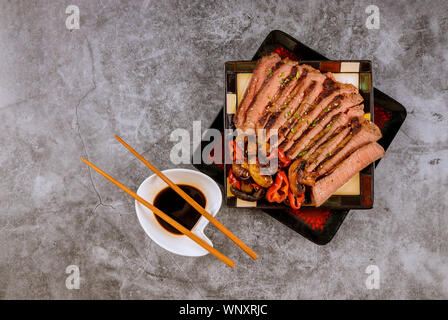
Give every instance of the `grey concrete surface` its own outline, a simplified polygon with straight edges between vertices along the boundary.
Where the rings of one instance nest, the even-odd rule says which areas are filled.
[[[308,1],[216,1],[9,1],[1,0],[0,8],[0,299],[201,299],[205,298],[288,299],[405,299],[448,298],[448,217],[447,213],[448,169],[448,5],[446,1]],[[373,59],[376,86],[406,106],[408,118],[376,171],[376,207],[369,211],[352,211],[331,243],[320,248],[259,211],[221,209],[217,217],[261,255],[255,263],[213,227],[207,227],[206,233],[220,250],[238,263],[233,271],[209,255],[199,258],[180,257],[163,250],[146,236],[136,218],[133,201],[80,162],[83,155],[135,190],[149,171],[113,139],[119,133],[161,169],[175,167],[169,161],[169,133],[176,128],[192,129],[192,121],[201,119],[203,129],[208,127],[223,104],[223,65],[226,60],[250,59],[265,37],[273,29],[283,30],[332,59]],[[67,31],[65,8],[70,4],[79,5],[81,21],[79,30]],[[68,290],[65,286],[67,265],[79,265],[81,275],[80,290]],[[380,8],[380,30],[370,30],[365,27],[367,5],[374,3]],[[380,270],[380,290],[367,290],[365,268],[376,264]]]

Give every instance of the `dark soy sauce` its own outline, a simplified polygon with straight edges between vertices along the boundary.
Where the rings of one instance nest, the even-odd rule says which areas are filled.
[[[179,195],[172,189],[167,187],[160,191],[156,196],[153,203],[155,207],[156,207],[175,220],[189,230],[193,228],[201,216],[201,214],[189,204]],[[193,186],[187,185],[178,185],[181,189],[197,202],[200,206],[205,207],[206,203],[206,199],[202,192]],[[176,235],[180,235],[183,234],[155,214],[155,218],[164,229]]]

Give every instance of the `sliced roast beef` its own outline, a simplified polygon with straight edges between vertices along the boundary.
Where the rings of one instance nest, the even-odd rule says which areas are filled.
[[[318,172],[318,176],[321,176],[327,173],[334,167],[349,155],[356,150],[364,145],[369,143],[374,142],[380,139],[382,135],[380,129],[373,123],[369,121],[364,119],[362,123],[358,132],[354,133],[350,136],[348,140],[341,142],[331,156],[324,161],[316,170]]]
[[[324,83],[324,88],[318,97],[304,114],[304,115],[291,130],[280,146],[282,150],[286,151],[294,145],[295,140],[299,138],[304,133],[306,129],[313,125],[314,122],[324,109],[328,108],[330,104],[336,97],[352,93],[356,93],[357,89],[352,85],[339,83],[335,82],[332,75],[328,75]]]
[[[298,103],[299,106],[294,113],[291,113],[291,116],[281,126],[278,130],[278,144],[280,144],[285,140],[287,136],[294,127],[298,125],[300,121],[303,121],[305,114],[309,111],[312,106],[312,102],[318,97],[321,92],[323,87],[323,83],[326,78],[323,74],[313,73],[310,76],[310,80],[305,89],[303,93],[303,99],[296,96],[292,104]]]
[[[341,187],[351,179],[355,174],[363,169],[373,162],[381,158],[386,154],[384,150],[377,142],[372,142],[362,147],[354,152],[331,172],[331,174],[317,181],[312,188],[311,198],[315,206],[318,207],[324,203],[329,198]]]
[[[268,132],[267,136],[269,137],[284,125],[287,129],[292,123],[296,119],[305,111],[305,101],[316,99],[310,93],[314,90],[316,96],[319,90],[318,85],[325,80],[325,76],[323,75],[317,70],[307,65],[303,65],[301,74],[300,75],[295,90],[291,93],[290,98],[282,107],[280,112],[272,115],[264,127]]]
[[[272,55],[265,56],[260,59],[257,63],[254,70],[249,84],[244,95],[244,97],[238,107],[237,112],[234,118],[234,122],[237,128],[241,127],[245,120],[245,116],[248,109],[255,96],[260,89],[267,78],[272,74],[275,67],[282,59],[275,53],[270,54]]]
[[[363,98],[357,93],[349,93],[351,94],[337,96],[319,115],[308,128],[301,137],[294,142],[294,144],[288,151],[287,156],[291,159],[295,159],[298,155],[304,151],[306,147],[311,141],[315,137],[321,132],[328,126],[331,126],[330,122],[334,116],[338,114],[345,113],[348,109],[357,105],[362,102]]]
[[[299,105],[299,103],[303,98],[304,85],[306,84],[306,80],[308,75],[308,69],[300,65],[296,73],[296,84],[292,91],[288,95],[285,100],[283,105],[277,104],[277,108],[271,111],[269,118],[263,126],[259,126],[259,128],[265,128],[268,133],[273,126],[278,120],[281,116],[285,117],[289,112],[294,112]]]
[[[303,155],[303,159],[306,160],[324,143],[333,136],[336,131],[340,130],[349,125],[350,120],[354,118],[362,117],[364,114],[364,107],[362,104],[349,109],[346,113],[338,114],[333,117],[329,123],[318,135],[314,137],[306,147],[307,153]]]
[[[311,198],[316,206],[320,206],[339,188],[358,172],[371,163],[384,155],[384,150],[375,142],[382,136],[379,128],[370,121],[365,120],[361,96],[355,86],[338,82],[331,73],[324,74],[308,65],[301,65],[288,59],[282,60],[275,54],[261,59],[257,64],[247,90],[234,118],[237,129],[243,133],[242,137],[238,136],[237,141],[252,137],[254,141],[247,146],[247,156],[257,161],[257,153],[261,138],[266,134],[272,151],[275,146],[283,150],[292,162],[287,169],[291,191],[294,196],[302,196],[305,191],[311,189]],[[259,132],[255,133],[255,129],[266,129],[267,132]],[[275,133],[278,133],[278,139],[272,139]],[[252,179],[254,174],[250,172]]]
[[[300,77],[300,73],[303,73],[301,67],[297,65],[293,67],[290,73],[287,77],[279,81],[282,82],[281,91],[271,102],[266,109],[264,115],[260,119],[256,125],[256,129],[262,129],[270,122],[274,120],[270,119],[276,116],[275,115],[280,113],[284,109],[288,106],[287,102],[291,96],[292,93],[296,91],[297,84]]]
[[[271,102],[275,100],[278,95],[281,91],[284,79],[289,76],[293,67],[297,66],[297,63],[293,61],[287,59],[276,69],[274,71],[270,77],[263,85],[259,91],[254,98],[248,109],[246,113],[246,118],[244,123],[242,126],[243,129],[254,129],[257,123],[264,114],[266,109]]]
[[[338,131],[332,138],[322,145],[312,154],[308,158],[306,170],[308,172],[312,172],[317,166],[321,162],[326,158],[330,156],[333,151],[337,148],[338,144],[342,142],[346,136],[350,133],[350,127],[346,127]]]

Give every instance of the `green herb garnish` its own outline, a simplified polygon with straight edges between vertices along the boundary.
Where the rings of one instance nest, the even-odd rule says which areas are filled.
[[[292,128],[294,129],[291,129],[291,131],[293,134],[296,133],[296,129]]]
[[[297,71],[296,74],[296,79],[299,79],[300,73],[299,75],[299,71]]]
[[[304,151],[298,154],[299,158],[300,157],[306,154],[307,152],[308,151]]]

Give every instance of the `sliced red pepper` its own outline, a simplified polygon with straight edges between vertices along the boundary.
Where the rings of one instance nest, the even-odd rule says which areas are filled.
[[[296,197],[293,194],[290,190],[288,193],[288,197],[289,203],[292,209],[296,210],[300,209],[300,208],[305,197],[303,193]]]
[[[280,162],[282,163],[281,167],[286,167],[290,165],[291,164],[291,160],[288,158],[286,156],[283,150],[282,149],[278,149],[278,154]]]
[[[241,150],[238,146],[235,140],[232,140],[228,142],[230,158],[234,161],[243,159],[243,154]]]
[[[267,158],[269,160],[274,159],[272,158],[278,157],[280,163],[280,167],[283,168],[288,166],[291,164],[291,160],[288,158],[286,156],[283,150],[278,148],[275,148],[270,154]]]
[[[287,198],[289,189],[289,183],[286,175],[284,171],[279,171],[277,175],[274,183],[268,190],[266,195],[266,199],[270,202],[274,202],[281,203]]]
[[[237,178],[233,175],[233,171],[230,169],[228,177],[229,178],[229,182],[231,185],[239,190],[241,189],[241,185],[240,181],[236,179]]]

